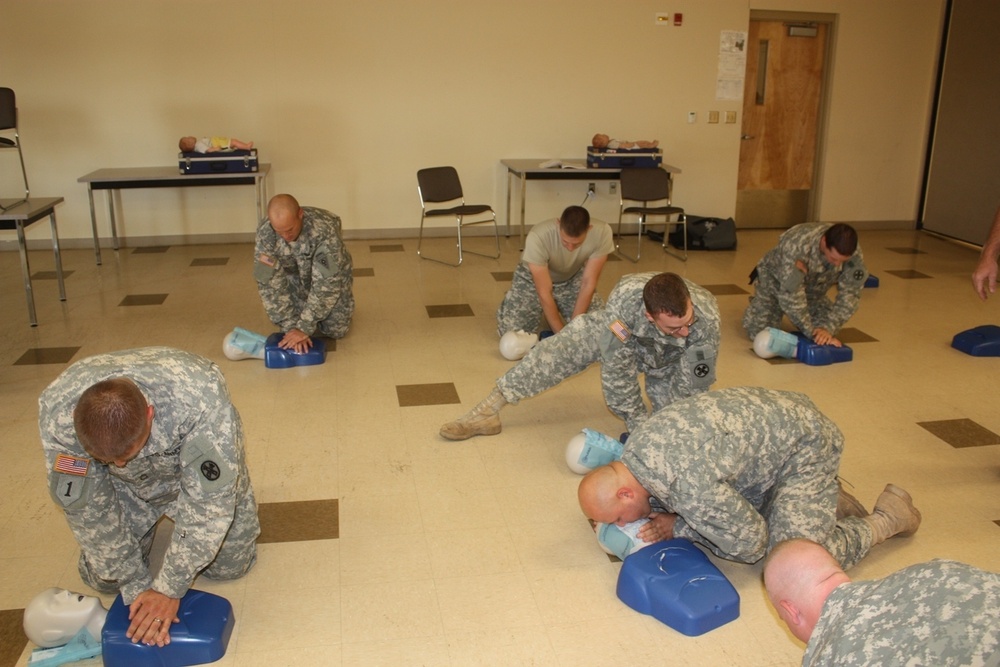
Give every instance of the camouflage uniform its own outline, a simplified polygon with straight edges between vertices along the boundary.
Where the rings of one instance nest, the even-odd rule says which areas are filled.
[[[777,246],[769,251],[758,263],[755,292],[743,316],[743,326],[751,340],[762,330],[771,327],[780,328],[782,316],[786,314],[798,330],[810,336],[815,328],[822,328],[835,335],[858,309],[862,290],[868,275],[860,245],[854,254],[839,268],[829,265],[820,251],[820,239],[831,225],[819,223],[808,223],[794,226],[781,235]],[[832,303],[825,294],[836,284],[838,297]],[[804,274],[795,266],[799,259],[807,266],[808,273]]]
[[[802,665],[919,665],[939,667],[974,665],[1000,665],[1000,576],[956,561],[936,560],[910,566],[879,580],[840,584],[828,597],[807,646]]]
[[[212,579],[232,579],[244,575],[256,561],[256,539],[260,531],[256,505],[245,459],[242,424],[219,368],[204,358],[172,348],[152,347],[94,356],[73,364],[44,391],[39,400],[39,428],[47,463],[50,494],[63,511],[81,549],[79,572],[85,583],[102,592],[120,591],[126,604],[131,604],[140,593],[151,588],[172,598],[182,598],[199,572]],[[136,384],[155,411],[150,436],[138,456],[122,468],[94,461],[77,440],[72,413],[83,391],[99,381],[118,377],[128,378]],[[155,580],[147,567],[156,522],[165,514],[175,522],[172,539]]]
[[[302,207],[303,217],[301,235],[291,243],[277,235],[267,219],[260,223],[256,236],[254,275],[265,310],[270,320],[285,332],[295,328],[311,336],[318,331],[337,340],[347,334],[355,306],[352,292],[353,278],[352,258],[341,237],[341,222],[339,217],[325,210],[311,207]]]
[[[511,286],[497,311],[498,335],[520,330],[532,333],[542,328],[548,329],[536,287],[528,264],[546,265],[549,269],[553,285],[553,295],[562,318],[567,323],[571,320],[582,283],[585,264],[591,257],[605,256],[614,251],[613,235],[610,226],[605,222],[592,219],[590,229],[583,244],[574,251],[567,251],[561,244],[558,219],[551,219],[535,225],[528,235],[521,261],[515,270]],[[605,303],[595,291],[589,307],[591,311],[602,307]]]
[[[645,388],[654,412],[677,400],[706,391],[715,380],[716,364],[720,340],[720,315],[715,297],[702,287],[684,280],[690,293],[696,321],[684,339],[662,333],[647,319],[642,294],[644,286],[656,273],[625,275],[612,291],[605,308],[583,314],[574,319],[557,335],[546,338],[534,346],[522,360],[499,379],[497,385],[507,402],[512,403],[539,394],[600,360],[604,398],[612,412],[624,420],[630,432],[648,417],[639,382],[639,374],[645,373]]]
[[[673,536],[700,542],[720,557],[754,564],[780,541],[798,537],[808,538],[826,547],[846,570],[867,554],[873,543],[872,528],[859,516],[836,520],[837,478],[844,435],[804,394],[753,387],[736,387],[710,392],[680,401],[654,414],[628,438],[621,461],[651,495],[654,508],[678,514]]]

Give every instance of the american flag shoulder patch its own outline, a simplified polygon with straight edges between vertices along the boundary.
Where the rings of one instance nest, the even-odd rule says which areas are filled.
[[[610,329],[615,336],[623,343],[627,342],[631,334],[630,331],[624,323],[620,320],[616,319],[609,326]]]
[[[263,253],[259,255],[259,261],[264,264],[271,267],[275,266],[275,259]]]
[[[86,476],[90,463],[90,459],[79,458],[65,454],[58,454],[52,469],[56,472],[80,476]]]

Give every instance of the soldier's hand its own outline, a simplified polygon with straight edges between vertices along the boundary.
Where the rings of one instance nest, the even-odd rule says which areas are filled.
[[[996,289],[998,266],[996,261],[993,261],[988,258],[983,258],[978,265],[972,276],[972,281],[976,292],[982,300],[986,300],[990,294],[994,293]]]
[[[796,269],[797,269],[804,274],[808,274],[808,268],[806,264],[803,260],[796,260],[795,265]]]
[[[134,643],[141,642],[148,645],[156,645],[162,647],[170,643],[169,630],[171,624],[179,622],[178,612],[180,604],[180,599],[171,598],[152,589],[141,592],[131,605],[129,615],[130,624],[125,635]]]
[[[278,343],[279,348],[284,349],[290,349],[300,354],[308,351],[312,345],[312,339],[306,334],[298,329],[290,329]]]
[[[673,530],[677,515],[671,513],[655,512],[649,515],[650,521],[640,528],[638,532],[638,537],[644,541],[652,543],[673,538]]]
[[[813,330],[813,341],[818,344],[823,345],[831,345],[835,347],[841,347],[842,343],[824,328],[818,327]]]

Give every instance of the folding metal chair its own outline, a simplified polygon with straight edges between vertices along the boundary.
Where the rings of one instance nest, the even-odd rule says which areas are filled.
[[[15,95],[13,89],[2,87],[0,91],[0,132],[13,131],[13,139],[5,136],[0,136],[0,149],[16,148],[18,152],[24,183],[25,192],[24,199],[10,203],[6,206],[0,205],[0,210],[7,210],[23,203],[29,198],[29,189],[17,123],[18,118]]]
[[[646,226],[653,224],[665,224],[662,245],[664,251],[683,261],[687,261],[687,238],[686,217],[683,208],[671,205],[672,181],[671,174],[662,168],[628,168],[622,170],[620,176],[620,207],[616,248],[620,254],[633,262],[638,262],[641,254],[641,245]],[[623,217],[627,214],[638,215],[637,251],[634,258],[621,250],[622,226]],[[671,251],[668,245],[668,233],[672,225],[680,225],[683,230],[683,253],[679,254]],[[652,215],[665,215],[664,222],[650,223],[647,218]],[[625,206],[626,201],[642,202],[639,206]],[[674,215],[679,215],[677,220],[669,219]]]
[[[460,266],[463,260],[462,229],[466,226],[493,222],[497,254],[493,255],[469,250],[465,252],[495,259],[500,256],[499,236],[495,213],[489,204],[466,204],[457,171],[451,166],[438,167],[422,169],[417,172],[418,188],[422,208],[418,238],[417,254],[423,258],[454,266]],[[425,219],[431,217],[454,216],[457,223],[458,262],[454,263],[426,256],[421,253],[421,247]],[[451,207],[428,209],[428,204],[454,203],[459,202]],[[483,215],[488,213],[491,217],[482,220],[466,221],[465,217]]]

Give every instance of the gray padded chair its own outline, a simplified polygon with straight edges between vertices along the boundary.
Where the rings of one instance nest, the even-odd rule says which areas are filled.
[[[19,156],[25,191],[24,198],[4,206],[0,204],[0,209],[7,210],[25,202],[29,197],[29,190],[28,183],[19,136],[17,121],[17,111],[14,90],[3,87],[0,90],[0,133],[13,131],[13,139],[6,136],[0,136],[0,149],[16,148]]]
[[[492,255],[466,249],[465,252],[495,259],[500,256],[499,236],[495,213],[490,205],[482,204],[466,204],[457,171],[451,166],[438,167],[422,169],[417,172],[418,188],[422,208],[418,241],[417,254],[422,258],[454,266],[460,266],[463,260],[462,228],[466,226],[493,222],[496,254]],[[421,253],[421,247],[425,218],[442,217],[455,217],[457,224],[457,237],[458,259],[457,263],[452,263],[445,260],[428,257]],[[480,216],[488,213],[490,217],[481,220],[465,221],[466,216]],[[445,204],[450,203],[455,205],[442,208],[428,208],[428,204]]]
[[[683,208],[671,205],[672,183],[671,174],[662,168],[625,168],[620,173],[620,207],[616,248],[620,254],[635,263],[640,260],[642,240],[646,227],[651,224],[665,224],[662,246],[665,252],[683,261],[687,261],[687,240],[686,217]],[[622,227],[623,216],[631,214],[637,215],[639,224],[637,239],[637,250],[634,257],[621,251]],[[679,224],[683,230],[683,253],[679,254],[671,250],[668,245],[669,227]],[[664,215],[664,222],[649,223],[648,217],[652,215]],[[626,201],[640,202],[642,205],[625,207]],[[677,220],[671,220],[672,215],[678,215]]]

